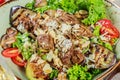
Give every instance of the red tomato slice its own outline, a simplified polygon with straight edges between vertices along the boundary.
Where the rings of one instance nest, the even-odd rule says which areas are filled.
[[[24,61],[21,54],[17,55],[19,56],[13,57],[10,59],[17,65],[22,67],[23,65],[24,67],[26,63],[25,60]]]
[[[109,20],[108,19],[103,19],[98,21],[97,23],[98,25],[101,25],[100,34],[105,34],[105,37],[108,37],[112,39],[112,38],[118,38],[119,37],[119,31],[115,28],[115,26],[112,24],[112,22]],[[106,33],[106,34],[105,33]]]
[[[14,57],[15,57],[19,55],[19,50],[16,48],[8,48],[2,51],[2,55],[5,57],[11,57],[9,58]]]
[[[4,0],[0,0],[0,4],[4,3],[6,1]]]

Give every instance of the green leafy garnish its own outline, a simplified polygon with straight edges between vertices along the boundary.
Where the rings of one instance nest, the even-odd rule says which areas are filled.
[[[29,34],[27,33],[23,33],[25,34],[18,33],[18,35],[16,37],[16,42],[13,43],[13,47],[16,47],[20,50],[22,55],[24,59],[28,60],[31,56],[33,52],[32,46],[31,45],[31,41],[33,41],[29,38]]]
[[[89,25],[96,23],[97,21],[101,19],[106,18],[106,11],[105,7],[104,0],[87,0],[86,6],[87,4],[87,9],[89,13],[88,17],[86,18],[82,21],[84,24]]]
[[[57,78],[58,74],[58,70],[57,69],[53,69],[49,76],[51,80],[54,80],[52,79]]]
[[[91,73],[93,76],[94,77],[103,72],[103,70],[97,69],[91,69]]]
[[[96,26],[93,32],[94,35],[96,36],[100,36],[100,26]]]
[[[48,59],[47,58],[47,55],[45,54],[40,57],[44,60]]]
[[[77,65],[75,65],[67,70],[68,79],[71,80],[92,80],[92,78],[93,78],[91,73],[87,71],[89,70],[88,69],[86,65],[85,67],[75,64]]]
[[[34,10],[34,6],[35,2],[34,0],[30,3],[28,3],[24,6],[29,9]]]

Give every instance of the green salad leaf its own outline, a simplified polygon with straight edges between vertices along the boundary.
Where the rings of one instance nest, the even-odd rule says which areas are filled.
[[[85,67],[75,64],[77,65],[75,65],[67,70],[67,73],[69,80],[92,80],[92,78],[93,78],[91,73],[87,71],[89,70],[88,69],[86,65]]]
[[[100,29],[101,27],[100,26],[96,26],[93,32],[94,35],[96,36],[100,36]]]
[[[13,43],[13,47],[16,47],[20,50],[22,55],[25,60],[28,60],[31,56],[33,52],[33,50],[31,44],[32,40],[29,38],[29,34],[27,33],[23,33],[25,34],[18,33],[18,35],[16,37],[16,42]]]
[[[28,3],[24,6],[27,8],[33,10],[34,8],[35,1],[34,0],[30,3]]]
[[[53,69],[49,76],[51,80],[54,80],[52,79],[57,78],[58,74],[58,70],[57,69]]]
[[[89,13],[88,17],[83,20],[82,22],[87,25],[90,25],[95,23],[99,20],[105,18],[106,18],[106,10],[104,2],[104,0],[86,0],[88,1],[86,5],[87,5],[87,9]]]

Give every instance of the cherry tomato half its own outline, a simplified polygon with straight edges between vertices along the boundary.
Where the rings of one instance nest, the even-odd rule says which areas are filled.
[[[19,55],[19,50],[16,48],[8,48],[2,51],[2,55],[5,57],[11,57],[9,58],[14,57],[15,57]]]
[[[112,24],[112,22],[109,20],[108,19],[102,19],[102,20],[100,20],[97,22],[98,23],[98,25],[101,25],[100,34],[105,34],[105,37],[109,37],[110,39],[117,38],[119,37],[119,31],[115,28],[115,26]],[[105,33],[106,33],[106,34]]]
[[[4,0],[0,0],[0,4],[4,3],[6,1]]]
[[[13,57],[11,59],[13,62],[14,63],[17,65],[23,67],[21,66],[25,66],[26,62],[27,61],[23,60],[23,58],[21,54],[17,55],[19,56]]]

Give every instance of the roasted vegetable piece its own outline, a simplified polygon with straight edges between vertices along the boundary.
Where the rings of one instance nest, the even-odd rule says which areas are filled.
[[[15,57],[19,55],[20,54],[18,49],[16,48],[8,48],[4,50],[3,49],[2,54],[3,56],[11,58],[11,57]]]
[[[52,69],[48,63],[44,60],[40,58],[41,57],[36,54],[35,54],[33,55],[32,56],[28,62],[27,61],[26,70],[26,74],[29,80],[47,80],[48,79],[48,75],[52,72]]]
[[[32,32],[33,30],[33,26],[34,24],[30,21],[34,18],[31,16],[35,16],[36,14],[36,13],[23,7],[19,6],[15,6],[11,8],[10,17],[10,21],[13,27],[14,27],[19,31],[23,33],[24,32],[29,31],[27,32]]]
[[[27,61],[23,60],[23,58],[21,54],[19,54],[19,55],[11,58],[12,61],[17,65],[23,67],[25,66],[26,62]]]
[[[100,26],[100,34],[104,36],[103,37],[107,38],[105,40],[109,42],[113,45],[115,42],[112,40],[115,39],[119,38],[120,33],[119,32],[115,26],[114,26],[110,20],[106,19],[101,19],[103,20],[99,20],[97,23],[98,26]],[[112,42],[113,42],[113,43],[112,44]]]
[[[91,52],[89,52],[93,54],[90,54],[92,56],[88,56],[96,62],[93,64],[95,64],[95,68],[101,69],[105,69],[110,67],[116,63],[116,59],[115,54],[106,48],[100,45],[96,44],[91,44],[90,48],[91,50]]]

